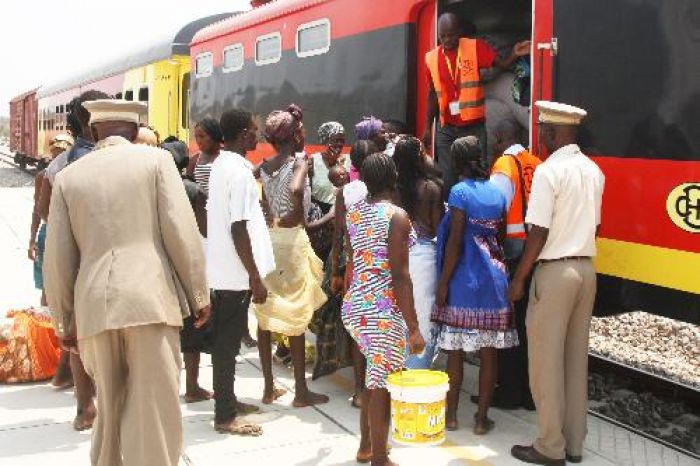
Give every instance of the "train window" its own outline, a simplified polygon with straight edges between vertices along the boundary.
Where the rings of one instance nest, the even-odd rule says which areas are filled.
[[[125,91],[125,100],[129,101],[133,101],[133,94],[134,94],[133,90],[129,90]]]
[[[331,28],[329,19],[324,19],[301,25],[297,30],[296,52],[298,57],[305,57],[323,54],[328,52],[330,48],[331,36]]]
[[[206,52],[201,54],[196,57],[195,66],[195,74],[198,78],[211,76],[213,72],[213,54],[210,52]]]
[[[280,62],[281,57],[281,46],[282,44],[281,35],[279,32],[258,37],[256,41],[255,59],[258,66]]]
[[[138,94],[138,100],[141,102],[146,102],[146,104],[149,100],[149,88],[146,86],[140,88]]]
[[[117,94],[116,92],[115,99],[119,100],[123,98],[123,94],[122,92],[118,92]]]
[[[60,107],[58,106],[56,106],[55,111],[56,115],[57,114],[61,113],[59,111]]]
[[[181,96],[181,107],[182,109],[181,114],[182,124],[182,128],[187,129],[189,128],[189,114],[190,80],[190,72],[183,75],[182,83]]]
[[[230,72],[237,71],[243,68],[244,64],[244,49],[243,45],[239,43],[239,44],[232,45],[225,48],[223,52],[223,66],[222,71],[225,73]]]

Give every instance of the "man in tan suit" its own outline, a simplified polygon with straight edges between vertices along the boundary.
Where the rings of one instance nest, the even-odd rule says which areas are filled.
[[[604,177],[599,167],[584,154],[576,143],[578,128],[587,112],[576,107],[553,102],[536,102],[539,113],[539,139],[550,155],[535,171],[525,222],[531,226],[524,252],[510,287],[509,296],[514,303],[523,297],[526,280],[534,268],[526,319],[528,346],[530,385],[537,412],[539,435],[532,446],[513,446],[511,454],[522,461],[535,464],[563,466],[567,462],[578,463],[582,461],[583,443],[586,435],[587,397],[587,371],[589,328],[596,292],[596,274],[592,260],[596,253],[595,239],[600,224]]]
[[[44,270],[49,305],[63,317],[63,344],[79,347],[86,370],[94,379],[97,387],[98,415],[93,433],[92,464],[99,466],[132,466],[177,465],[182,447],[182,423],[179,402],[180,356],[179,331],[183,317],[194,311],[200,327],[209,319],[209,294],[205,274],[205,260],[197,227],[180,178],[170,155],[163,150],[131,143],[137,136],[139,116],[144,104],[115,100],[97,100],[83,104],[91,115],[91,128],[97,144],[92,154],[71,164],[57,176],[52,195]]]

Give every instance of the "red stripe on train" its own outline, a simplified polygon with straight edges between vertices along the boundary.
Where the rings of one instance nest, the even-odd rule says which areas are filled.
[[[601,237],[673,249],[700,253],[700,237],[696,234],[684,231],[672,222],[666,210],[667,197],[675,187],[683,183],[694,182],[700,183],[700,161],[687,161],[608,157],[592,157],[606,176],[605,190],[603,204]]]

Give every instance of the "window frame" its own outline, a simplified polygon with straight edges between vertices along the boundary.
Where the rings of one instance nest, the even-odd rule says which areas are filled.
[[[198,80],[198,78],[203,78],[208,77],[212,75],[214,70],[214,59],[213,52],[203,52],[195,55],[194,66],[195,76]],[[211,60],[211,69],[206,73],[200,73],[198,67],[198,61],[205,57],[209,57]]]
[[[232,44],[225,47],[222,52],[222,73],[229,73],[238,71],[242,70],[245,64],[245,45],[241,42],[237,42],[239,43]],[[242,59],[240,67],[234,67],[226,68],[226,52],[229,51],[237,49],[241,49]]]
[[[295,38],[295,49],[297,57],[304,58],[326,54],[330,51],[332,39],[332,25],[329,18],[323,18],[318,20],[301,24],[297,28]],[[301,52],[299,47],[300,43],[299,36],[301,31],[308,29],[311,29],[321,25],[327,25],[327,45],[326,47],[305,52]]]
[[[281,33],[278,31],[271,33],[267,34],[256,37],[255,43],[254,54],[255,62],[256,66],[263,66],[277,63],[281,61],[283,49],[282,37]],[[258,44],[263,41],[268,40],[276,37],[279,41],[279,52],[276,58],[272,58],[263,60],[258,60]]]

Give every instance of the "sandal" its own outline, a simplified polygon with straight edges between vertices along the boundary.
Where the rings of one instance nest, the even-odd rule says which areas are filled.
[[[262,430],[261,426],[251,423],[233,421],[227,424],[215,424],[214,427],[218,433],[253,437],[257,437],[262,435]]]

